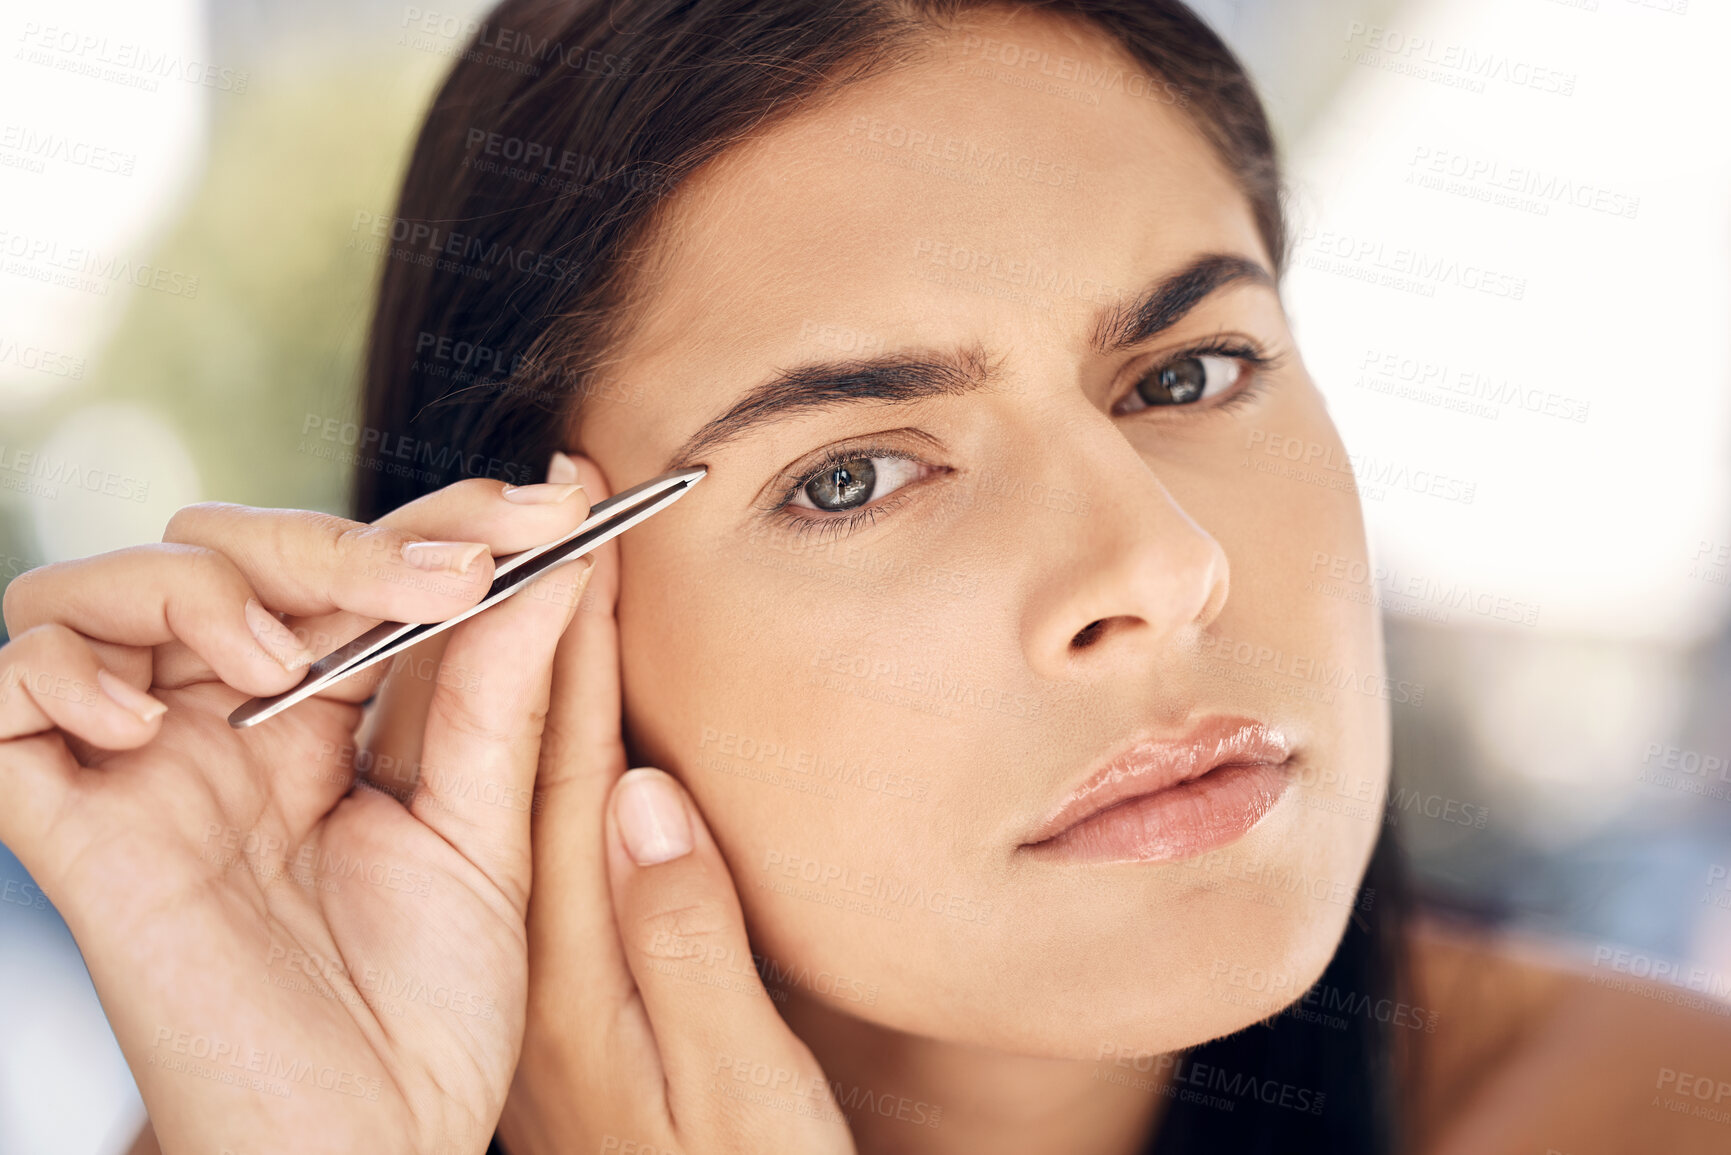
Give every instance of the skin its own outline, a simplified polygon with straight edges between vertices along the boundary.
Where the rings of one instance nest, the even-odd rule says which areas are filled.
[[[1344,451],[1270,287],[1240,282],[1217,291],[1157,340],[1110,358],[1086,350],[1099,301],[1055,295],[1024,304],[932,282],[918,245],[931,238],[1136,289],[1209,252],[1239,255],[1271,268],[1245,199],[1177,109],[1111,92],[1096,109],[966,73],[960,29],[913,69],[877,79],[730,152],[680,191],[641,286],[642,312],[615,364],[621,379],[649,384],[642,406],[596,404],[580,416],[573,442],[611,477],[631,482],[666,469],[679,444],[779,367],[841,356],[807,334],[832,325],[911,354],[979,343],[1002,371],[992,392],[803,412],[703,454],[710,475],[684,500],[622,540],[618,612],[627,731],[635,760],[666,768],[688,787],[727,861],[756,951],[790,967],[856,980],[842,996],[796,981],[785,992],[785,1014],[831,1078],[947,1106],[940,1131],[865,1116],[854,1121],[864,1147],[906,1150],[1128,1150],[1156,1098],[1096,1080],[1099,1056],[1166,1052],[1236,1030],[1259,1015],[1221,998],[1209,965],[1223,959],[1310,985],[1334,950],[1349,907],[1291,892],[1275,907],[1230,873],[1243,864],[1354,887],[1378,824],[1326,806],[1340,782],[1376,807],[1387,776],[1387,704],[1373,691],[1302,695],[1303,681],[1197,654],[1210,638],[1244,641],[1371,675],[1383,669],[1375,612],[1305,590],[1314,552],[1363,561],[1366,545],[1355,495],[1245,467],[1265,439],[1288,438],[1340,460]],[[1018,846],[1074,782],[1145,726],[1171,733],[1211,713],[1255,716],[1292,737],[1300,779],[1270,815],[1219,859],[1181,864],[1059,865],[1031,860]],[[860,582],[764,508],[828,445],[865,438],[920,455],[930,474],[879,502],[893,509],[834,543],[898,570]],[[1078,166],[1074,188],[1005,177],[970,186],[858,155],[850,128],[877,120]],[[1117,416],[1111,412],[1151,367],[1222,333],[1247,339],[1278,359],[1259,397]],[[894,921],[778,893],[764,886],[794,856],[966,896],[959,918],[915,908]],[[904,671],[932,667],[1011,697],[1012,712],[963,705],[946,717],[865,696],[861,679],[835,677],[852,695],[810,682],[834,654]],[[726,735],[827,759],[862,761],[924,785],[919,800],[842,785],[834,798],[752,779]],[[1086,29],[1022,13],[979,30],[1043,50],[1116,64],[1115,48]],[[979,480],[1045,485],[1087,496],[1086,515],[999,496]],[[933,593],[922,566],[967,575],[973,596]],[[1106,623],[1090,647],[1071,640],[1094,621]]]
[[[923,238],[1072,271],[1108,285],[1140,287],[1207,253],[1237,254],[1271,267],[1243,197],[1176,107],[1111,91],[1097,108],[965,73],[959,32],[916,69],[876,80],[732,153],[682,191],[639,325],[617,363],[622,379],[653,384],[642,407],[603,404],[583,416],[577,443],[612,479],[656,473],[683,439],[778,367],[839,356],[801,332],[826,324],[876,336],[889,351],[944,350],[978,341],[1002,366],[995,392],[810,412],[753,432],[702,457],[711,473],[688,499],[622,541],[619,610],[628,734],[642,759],[672,771],[691,790],[733,869],[754,941],[765,954],[876,984],[873,1006],[798,990],[792,996],[898,1033],[1028,1055],[1093,1058],[1103,1044],[1163,1052],[1233,1031],[1249,1020],[1213,993],[1207,964],[1216,957],[1312,980],[1335,948],[1348,907],[1294,896],[1277,908],[1220,897],[1217,870],[1189,865],[1068,866],[1032,861],[1017,847],[1071,784],[1145,726],[1171,732],[1210,713],[1255,716],[1292,736],[1302,781],[1231,853],[1277,870],[1354,884],[1379,827],[1322,807],[1324,768],[1376,799],[1387,774],[1387,702],[1351,688],[1305,698],[1301,680],[1214,658],[1208,638],[1239,640],[1369,673],[1383,670],[1375,611],[1307,591],[1313,552],[1363,561],[1365,540],[1355,496],[1244,467],[1276,436],[1345,454],[1271,287],[1241,283],[1219,289],[1164,336],[1112,358],[1085,349],[1098,301],[1046,294],[1028,305],[929,281]],[[943,469],[883,500],[897,507],[832,543],[902,570],[865,582],[756,506],[823,447],[901,428],[927,433],[937,448],[886,434],[881,440]],[[956,891],[991,910],[976,921],[915,910],[894,922],[774,893],[760,884],[776,851]],[[850,153],[850,127],[875,120],[1077,165],[1078,183],[1060,188],[1003,174],[980,186],[954,182]],[[1282,358],[1259,396],[1115,416],[1109,411],[1154,364],[1215,335],[1239,336]],[[727,732],[794,750],[864,761],[929,785],[922,801],[842,785],[833,799],[709,769]],[[1012,697],[1009,709],[960,706],[947,717],[810,683],[832,654],[902,670],[933,668]],[[1130,66],[1085,28],[1021,13],[979,31],[1053,53]],[[1084,493],[1086,514],[1013,498],[977,478]],[[934,592],[923,566],[966,574],[976,593]],[[1071,640],[1097,619],[1108,624],[1090,647]]]
[[[0,674],[21,679],[0,702],[0,831],[68,918],[166,1150],[480,1150],[495,1119],[513,1152],[649,1149],[661,1152],[1135,1152],[1165,1097],[1098,1077],[1241,1027],[1278,1008],[1223,997],[1222,962],[1309,986],[1334,950],[1378,826],[1389,739],[1375,611],[1306,590],[1316,556],[1363,562],[1364,531],[1352,493],[1280,473],[1276,444],[1338,462],[1344,452],[1270,287],[1240,280],[1211,294],[1168,333],[1109,358],[1087,349],[1099,301],[1062,295],[1016,300],[936,283],[916,257],[925,238],[1135,289],[1212,252],[1270,264],[1242,195],[1174,107],[1109,92],[1093,107],[968,73],[958,49],[966,29],[1105,64],[1117,50],[1085,29],[1045,17],[981,13],[922,58],[740,144],[680,191],[643,273],[640,316],[615,371],[652,385],[640,406],[591,405],[528,503],[491,482],[465,481],[367,526],[300,512],[193,506],[170,525],[169,543],[33,571],[8,589]],[[981,347],[999,374],[981,393],[808,411],[702,454],[710,474],[688,497],[597,553],[594,568],[489,611],[415,651],[436,677],[394,672],[353,739],[374,674],[239,735],[221,720],[240,701],[296,682],[246,625],[251,595],[307,640],[351,637],[373,619],[440,620],[481,596],[490,564],[432,583],[398,565],[403,542],[428,538],[505,553],[565,531],[610,490],[662,471],[685,439],[775,369],[838,354],[823,325],[866,335],[884,352]],[[1289,735],[1295,783],[1252,831],[1219,854],[1181,863],[1061,864],[1021,849],[1042,818],[1093,764],[1148,728],[1168,734],[1217,713],[1255,717]],[[1590,1000],[1523,973],[1512,1020],[1456,981],[1473,950],[1435,941],[1419,989],[1450,1023],[1497,1022],[1494,1037],[1462,1026],[1420,1108],[1439,1150],[1529,1150],[1548,1136],[1598,1136],[1554,1072],[1591,1018]],[[919,477],[825,555],[764,508],[826,446],[871,435],[923,460]],[[1013,178],[957,183],[848,149],[874,119],[1077,166],[1073,187]],[[375,1082],[367,1098],[300,1084],[280,1097],[159,1065],[179,1031],[298,1057]],[[1135,414],[1117,407],[1149,369],[1224,334],[1273,357],[1255,393]],[[337,849],[425,876],[427,901],[346,879],[334,892],[207,854],[211,824],[298,851]],[[954,917],[916,905],[887,920],[760,886],[793,854],[963,897]],[[865,655],[869,669],[934,669],[1008,697],[1008,711],[966,703],[941,714],[862,694],[860,679],[809,680],[834,655]],[[747,776],[737,739],[871,767],[919,789],[913,797],[841,783],[832,797]],[[356,976],[362,963],[492,1000],[491,1018],[396,999]],[[823,1102],[825,1081],[944,1111],[939,1128]],[[1643,1002],[1626,1033],[1663,1019],[1654,1061],[1707,1070],[1713,1050]],[[61,675],[88,686],[102,666],[170,707],[53,692]],[[1657,1120],[1629,1089],[1651,1072],[1640,1064],[1613,1083],[1632,1134]],[[1349,672],[1324,693],[1257,650]],[[1086,514],[1005,494],[1035,481],[1087,499]],[[1495,1060],[1545,1093],[1513,1102],[1482,1075]],[[778,1104],[739,1097],[741,1068],[774,1073]],[[349,964],[306,976],[275,944]]]
[[[170,545],[37,571],[8,590],[9,660],[24,672],[112,660],[169,706],[168,716],[116,721],[111,704],[14,696],[5,812],[43,820],[0,830],[68,916],[167,1150],[368,1135],[369,1150],[467,1147],[497,1113],[521,1044],[503,1126],[514,1150],[592,1148],[621,1135],[671,1151],[1133,1150],[1161,1098],[1096,1079],[1104,1055],[1146,1058],[1236,1029],[1268,1012],[1218,997],[1207,971],[1223,959],[1309,986],[1335,947],[1349,907],[1309,895],[1353,892],[1378,824],[1314,804],[1336,782],[1379,800],[1387,768],[1387,705],[1374,693],[1322,692],[1217,655],[1244,644],[1371,676],[1383,666],[1376,618],[1366,607],[1306,595],[1303,569],[1317,551],[1362,562],[1365,536],[1354,496],[1245,465],[1276,436],[1340,459],[1340,444],[1269,286],[1241,280],[1212,293],[1160,337],[1108,357],[1087,350],[1102,300],[1061,294],[1020,301],[935,284],[914,257],[924,237],[1136,291],[1209,253],[1271,266],[1242,194],[1172,106],[1112,93],[1091,109],[966,72],[959,28],[918,61],[742,144],[682,190],[642,285],[646,305],[618,371],[657,386],[644,406],[573,415],[587,499],[661,470],[677,445],[770,370],[830,352],[801,342],[802,325],[840,324],[900,351],[979,347],[996,372],[989,391],[809,413],[707,452],[710,475],[689,497],[598,556],[592,613],[521,597],[428,647],[440,678],[392,677],[363,738],[388,787],[401,767],[430,766],[404,806],[330,768],[358,713],[329,698],[237,737],[221,719],[244,695],[279,691],[297,675],[263,659],[240,611],[249,593],[307,637],[347,637],[371,619],[435,620],[480,595],[486,562],[431,599],[391,568],[348,557],[368,528],[305,514],[194,507],[170,526]],[[1288,736],[1296,782],[1248,836],[1203,864],[1060,865],[1022,852],[1037,824],[1095,763],[1147,730],[1169,737],[1212,714],[1249,715]],[[900,575],[846,587],[762,563],[789,548],[788,526],[763,510],[765,487],[837,440],[877,434],[924,464],[891,511],[846,539]],[[915,125],[1012,153],[1066,158],[1081,176],[1064,189],[999,174],[980,185],[941,181],[846,149],[857,117]],[[211,823],[297,851],[339,845],[426,875],[436,918],[375,887],[326,892],[198,853]],[[705,769],[705,728],[855,760],[921,783],[914,799],[848,786],[831,799]],[[153,1061],[199,1032],[352,1074],[378,1096],[241,1093]],[[787,897],[759,885],[774,854],[815,858],[960,897],[941,914],[913,905],[892,921]],[[742,1061],[821,1089],[825,1078],[943,1108],[943,1127],[769,1108],[716,1091]],[[966,703],[943,716],[807,684],[814,657],[831,652],[964,677],[1010,709]],[[502,516],[496,484],[467,482],[392,515],[396,531],[507,550],[575,515]],[[1272,364],[1192,409],[1122,412],[1140,377],[1223,335],[1255,346]],[[372,983],[320,966],[309,991],[259,983],[283,939],[306,956],[365,963],[492,998],[496,1019],[391,1007]],[[748,974],[729,999],[683,971],[695,947],[705,960],[767,954],[796,976],[778,1005]],[[622,798],[633,783],[668,801],[685,853],[633,860]],[[998,32],[1039,48],[1116,64],[1114,46],[1084,29],[1023,14]],[[497,797],[542,793],[531,860],[528,815],[461,791],[452,767],[472,768]],[[1086,514],[1002,494],[1034,482],[1086,499]],[[966,575],[970,596],[932,596],[923,565]],[[122,582],[141,593],[125,612],[96,595]],[[191,612],[189,574],[223,574]],[[1269,897],[1248,871],[1307,884]]]

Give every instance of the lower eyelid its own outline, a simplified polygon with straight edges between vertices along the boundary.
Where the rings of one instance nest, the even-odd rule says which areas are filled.
[[[931,478],[956,472],[953,467],[935,465],[911,456],[884,454],[877,456],[897,456],[920,467],[921,474],[893,491],[862,506],[842,511],[826,511],[785,503],[772,512],[776,519],[793,527],[800,536],[808,533],[831,533],[843,536],[852,532],[855,525],[862,519],[875,522],[876,518],[899,508],[904,502],[913,498],[913,491]]]
[[[908,454],[866,451],[852,455],[856,459],[865,459],[875,461],[886,460],[914,466],[915,476],[903,482],[888,493],[854,509],[836,511],[822,510],[816,506],[794,505],[805,493],[805,487],[821,474],[822,470],[809,476],[793,490],[779,508],[795,507],[833,516],[845,515],[887,500],[904,489],[924,479],[934,467],[920,459]]]

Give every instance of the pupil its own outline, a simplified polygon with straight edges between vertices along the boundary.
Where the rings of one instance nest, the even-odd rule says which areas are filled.
[[[1154,387],[1143,392],[1143,400],[1150,405],[1190,403],[1200,397],[1204,391],[1206,383],[1206,369],[1200,358],[1191,357],[1181,360],[1161,369],[1152,383]]]
[[[875,483],[875,470],[869,458],[862,457],[839,463],[806,485],[807,494],[818,508],[828,510],[851,508],[869,498]]]

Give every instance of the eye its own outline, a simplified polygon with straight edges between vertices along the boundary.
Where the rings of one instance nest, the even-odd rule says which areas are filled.
[[[859,509],[899,489],[920,476],[922,463],[907,457],[854,452],[832,458],[804,479],[790,501],[789,505],[826,512],[847,512]]]
[[[1195,348],[1167,358],[1144,374],[1127,396],[1113,408],[1113,414],[1120,417],[1151,409],[1170,409],[1205,401],[1229,392],[1258,369],[1274,364],[1274,359],[1249,346],[1233,345],[1216,345],[1209,348]]]
[[[1247,357],[1225,355],[1220,352],[1192,352],[1173,358],[1154,367],[1139,380],[1134,388],[1117,409],[1118,414],[1138,412],[1148,408],[1164,406],[1184,406],[1219,395],[1233,388],[1245,374]]]

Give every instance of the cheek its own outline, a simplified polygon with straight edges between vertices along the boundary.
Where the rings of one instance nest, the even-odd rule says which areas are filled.
[[[872,587],[835,555],[787,555],[712,554],[699,587],[674,589],[661,582],[632,583],[630,573],[689,572],[691,566],[661,566],[640,547],[628,561],[619,607],[622,683],[632,757],[673,772],[687,786],[727,859],[757,950],[813,979],[810,991],[853,1010],[889,1004],[892,991],[917,992],[932,971],[933,924],[953,919],[952,900],[974,898],[957,880],[973,871],[948,859],[947,843],[930,833],[953,819],[954,768],[967,765],[968,741],[954,721],[914,708],[921,691],[910,686],[943,645],[933,643],[938,621],[915,620],[923,600],[893,587]],[[884,632],[890,601],[906,633]]]

